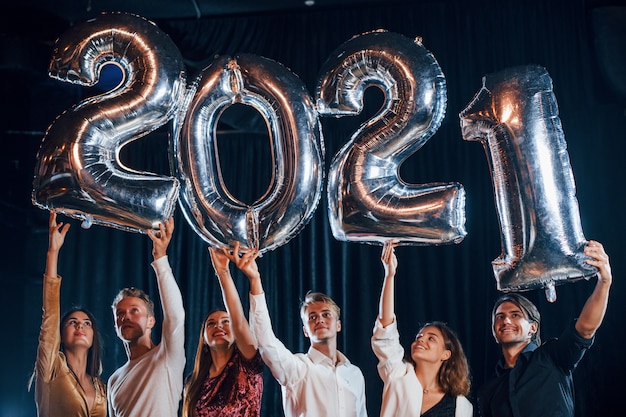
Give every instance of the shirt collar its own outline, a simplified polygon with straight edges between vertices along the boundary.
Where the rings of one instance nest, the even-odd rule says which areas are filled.
[[[533,342],[529,342],[524,349],[520,354],[517,361],[523,360],[521,361],[527,361],[532,352],[538,348],[537,344]],[[503,356],[500,358],[496,365],[496,374],[500,376],[512,368],[506,367]],[[516,364],[520,362],[516,362]]]
[[[328,364],[335,366],[332,362],[330,358],[311,346],[308,351],[307,355],[313,363],[318,364],[326,362]],[[351,363],[346,356],[339,351],[337,351],[337,362],[336,366],[347,365]]]

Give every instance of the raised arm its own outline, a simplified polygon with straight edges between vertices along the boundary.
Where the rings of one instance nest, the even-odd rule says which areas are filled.
[[[378,318],[382,326],[386,327],[394,321],[395,313],[395,306],[394,302],[395,296],[395,277],[397,266],[397,260],[394,249],[395,244],[388,240],[384,245],[381,257],[383,264],[385,275],[380,297]]]
[[[43,312],[36,363],[37,379],[45,383],[51,379],[54,362],[60,348],[61,336],[59,331],[60,323],[60,291],[61,279],[58,275],[57,267],[59,252],[63,244],[70,225],[56,222],[56,213],[51,211],[49,218],[49,244],[47,252],[46,263],[43,285]]]
[[[597,281],[596,285],[591,295],[587,300],[575,325],[576,330],[581,337],[588,338],[592,338],[601,324],[605,314],[608,303],[609,292],[612,280],[611,268],[609,262],[609,258],[602,245],[596,241],[590,240],[584,249],[585,255],[591,257],[585,262],[598,268]]]
[[[55,212],[51,211],[49,218],[49,245],[47,253],[45,275],[48,277],[57,277],[58,273],[57,269],[58,265],[58,258],[60,250],[64,242],[67,233],[70,227],[70,224],[65,224],[61,222],[57,223]]]
[[[278,339],[273,331],[268,309],[267,302],[262,284],[260,275],[257,270],[257,273],[247,275],[250,283],[250,314],[249,318],[251,329],[257,341],[259,350],[263,360],[270,370],[275,379],[283,386],[287,386],[297,383],[306,377],[306,366],[304,362],[300,360]]]
[[[258,348],[256,340],[245,317],[240,297],[230,272],[229,267],[229,261],[232,261],[248,278],[260,275],[255,260],[258,255],[258,251],[251,251],[247,252],[242,255],[239,252],[239,243],[237,242],[232,252],[227,248],[221,248],[221,249],[210,247],[209,250],[214,269],[219,281],[225,306],[230,318],[231,324],[231,328],[234,334],[236,344],[238,349],[245,358],[250,359],[254,357]]]
[[[163,312],[163,319],[162,342],[166,343],[168,351],[177,353],[184,352],[184,329],[185,315],[181,293],[170,266],[167,256],[167,250],[173,235],[174,227],[174,220],[171,218],[159,225],[159,231],[147,230],[147,234],[153,243],[153,248],[152,252],[154,260],[152,264],[157,276],[157,280]]]

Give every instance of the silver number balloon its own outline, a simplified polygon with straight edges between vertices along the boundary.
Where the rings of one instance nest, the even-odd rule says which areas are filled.
[[[384,94],[384,103],[380,111],[353,134],[351,139],[334,157],[328,175],[329,218],[334,236],[337,240],[377,244],[392,239],[402,245],[426,245],[459,242],[465,237],[465,194],[463,186],[457,183],[406,184],[399,176],[399,168],[406,158],[421,148],[438,129],[445,115],[446,101],[446,85],[445,78],[434,56],[423,47],[420,40],[414,41],[401,35],[384,31],[375,31],[356,36],[339,47],[324,64],[316,92],[318,112],[323,115],[336,117],[359,114],[363,108],[363,93],[368,86],[377,86]]]
[[[248,54],[243,54],[235,57],[220,57],[204,70],[191,90],[192,97],[180,127],[181,131],[175,143],[174,152],[181,182],[181,206],[187,219],[198,235],[214,246],[232,246],[238,241],[244,249],[256,248],[262,253],[283,245],[298,233],[312,217],[320,198],[323,179],[323,140],[318,117],[311,99],[302,81],[284,66],[266,58]],[[217,153],[217,123],[222,112],[235,103],[251,106],[259,112],[266,122],[270,133],[273,161],[273,175],[267,193],[254,203],[247,204],[234,198],[223,183]]]
[[[483,143],[490,167],[502,238],[502,254],[492,262],[499,291],[518,291],[545,288],[548,300],[554,301],[556,297],[554,286],[562,282],[593,276],[596,272],[595,268],[585,263],[584,248],[586,241],[582,231],[573,175],[550,76],[544,68],[535,65],[510,68],[484,77],[482,88],[460,115],[463,138],[469,141],[478,140]]]
[[[106,14],[72,28],[57,40],[49,70],[50,76],[68,82],[91,86],[98,82],[100,71],[107,64],[117,65],[123,73],[123,79],[117,87],[101,95],[86,99],[59,116],[49,128],[42,142],[37,159],[33,188],[33,203],[41,208],[58,210],[69,216],[85,220],[82,225],[98,224],[129,231],[139,231],[157,227],[158,223],[172,215],[176,205],[179,185],[176,178],[135,171],[122,165],[118,156],[120,148],[167,123],[181,105],[185,90],[185,72],[181,54],[169,37],[150,21],[137,16],[126,14]]]

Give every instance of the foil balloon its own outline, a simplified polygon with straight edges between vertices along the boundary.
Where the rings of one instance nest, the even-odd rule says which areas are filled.
[[[596,268],[585,263],[584,247],[586,242],[581,225],[573,175],[550,77],[546,69],[538,66],[523,66],[511,68],[484,77],[482,88],[460,115],[463,139],[470,141],[477,140],[482,142],[489,162],[502,238],[502,254],[492,262],[498,289],[502,291],[520,291],[541,288],[545,288],[548,301],[556,300],[554,285],[595,275]]]
[[[219,57],[201,73],[192,90],[192,96],[180,127],[174,149],[181,186],[180,205],[188,221],[199,236],[214,246],[232,246],[239,241],[243,250],[255,248],[261,253],[274,249],[284,244],[297,234],[311,218],[320,199],[323,176],[323,140],[318,117],[311,99],[302,81],[281,64],[259,56],[244,54],[234,57]],[[273,174],[266,193],[251,205],[238,200],[227,190],[222,178],[217,151],[217,124],[222,113],[234,103],[250,106],[260,113],[268,127],[273,158]]]
[[[103,94],[88,98],[59,116],[48,129],[38,152],[33,187],[33,203],[41,208],[59,211],[71,217],[83,219],[85,225],[97,224],[129,231],[140,231],[158,227],[158,223],[171,216],[176,206],[179,185],[176,178],[131,170],[119,161],[120,148],[167,123],[178,109],[184,97],[186,79],[183,62],[180,52],[167,35],[151,22],[138,16],[126,14],[106,14],[73,27],[57,40],[49,69],[50,76],[63,81],[92,87],[98,82],[101,69],[108,64],[117,65],[122,71],[122,80],[118,86]]]
[[[338,117],[359,114],[363,109],[363,93],[368,86],[375,86],[384,92],[384,102],[379,112],[357,130],[333,159],[328,176],[329,219],[334,237],[338,240],[378,244],[392,239],[400,245],[429,245],[460,242],[465,237],[465,191],[460,183],[407,184],[399,176],[400,165],[427,142],[438,129],[445,115],[446,103],[446,84],[444,75],[434,56],[424,48],[420,40],[412,40],[401,35],[384,31],[375,31],[356,36],[339,47],[323,66],[316,93],[318,111],[321,115]]]

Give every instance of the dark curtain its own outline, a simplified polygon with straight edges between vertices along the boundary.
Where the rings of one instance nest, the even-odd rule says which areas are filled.
[[[419,36],[439,62],[446,77],[448,100],[446,118],[435,136],[401,166],[402,178],[409,183],[460,182],[466,187],[466,238],[458,245],[398,247],[397,316],[403,344],[408,345],[422,322],[442,319],[457,331],[470,363],[475,389],[491,374],[500,351],[491,334],[490,308],[498,294],[490,262],[500,254],[500,234],[489,169],[481,144],[462,141],[458,114],[480,88],[483,75],[516,65],[537,64],[546,67],[552,77],[576,183],[585,237],[602,241],[611,257],[615,282],[607,315],[592,347],[575,372],[577,417],[617,416],[622,376],[626,365],[621,349],[626,341],[623,330],[625,302],[621,237],[625,231],[621,216],[625,211],[623,161],[626,123],[625,100],[613,93],[597,62],[591,4],[582,1],[433,1],[391,2],[387,5],[156,22],[176,42],[186,60],[190,83],[215,55],[252,53],[279,61],[298,75],[313,94],[320,67],[332,51],[354,35],[381,28],[411,37]],[[292,241],[258,259],[276,335],[294,352],[308,350],[299,315],[299,302],[308,289],[329,293],[343,309],[339,348],[365,373],[369,415],[378,415],[382,390],[370,341],[383,275],[379,246],[337,242],[330,231],[325,193],[310,223]],[[41,310],[41,284],[47,240],[47,212],[25,206],[4,208],[5,239],[3,314],[7,329],[2,390],[6,416],[34,415],[33,395],[24,389],[35,357]],[[148,237],[100,227],[84,230],[74,220],[58,268],[64,278],[62,292],[63,309],[78,303],[95,311],[105,343],[105,378],[126,360],[122,344],[114,334],[110,302],[121,287],[140,286],[158,300]],[[204,241],[194,232],[177,209],[175,236],[168,254],[182,292],[186,310],[187,371],[191,370],[202,320],[208,311],[223,304]],[[252,201],[265,193],[270,173],[268,134],[253,125],[249,133],[225,130],[219,137],[223,176],[231,191],[245,201]],[[595,279],[557,286],[558,301],[549,304],[541,290],[526,293],[541,308],[543,338],[556,337],[577,316],[595,283]],[[169,174],[168,132],[164,129],[130,146],[123,155],[130,167]],[[367,91],[365,113],[355,118],[323,119],[326,166],[355,129],[376,110],[382,99],[376,91]],[[279,386],[267,371],[263,403],[263,416],[282,416]],[[71,94],[90,94],[67,87],[62,100],[56,101],[47,123],[69,106]],[[249,284],[242,274],[232,270],[247,312]],[[34,113],[45,88],[32,92],[29,113]],[[236,120],[235,111],[226,114]]]

